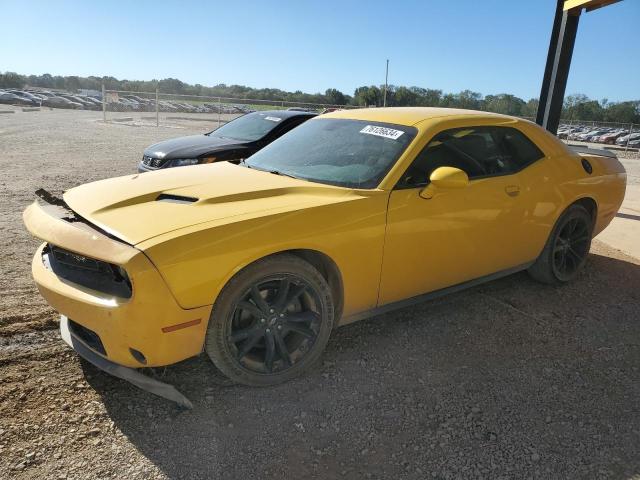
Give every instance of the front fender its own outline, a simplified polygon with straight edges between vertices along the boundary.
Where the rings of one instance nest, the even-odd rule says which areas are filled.
[[[288,250],[312,250],[324,254],[335,263],[342,277],[344,293],[344,315],[374,308],[377,302],[384,236],[387,200],[384,193],[349,202],[306,208],[290,212],[268,215],[184,233],[162,241],[158,239],[138,245],[157,267],[181,306],[188,308],[213,304],[225,284],[239,271],[259,259]]]

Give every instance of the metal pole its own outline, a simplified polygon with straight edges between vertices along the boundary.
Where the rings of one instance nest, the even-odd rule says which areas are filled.
[[[386,66],[385,83],[383,101],[383,107],[386,107],[387,96],[388,84],[388,75],[389,59],[387,59],[386,62]]]
[[[564,0],[557,0],[556,8],[546,63],[539,101],[539,105],[536,114],[536,123],[543,126],[545,107],[548,100],[548,96],[551,90],[551,76],[554,66],[555,54],[557,47],[564,4]]]
[[[103,122],[106,123],[106,101],[105,86],[103,82],[102,84],[102,102],[103,118]]]
[[[156,120],[156,125],[158,128],[159,124],[159,91],[158,87],[156,87],[155,96],[155,100]]]
[[[627,137],[627,140],[625,148],[625,154],[628,150],[628,146],[632,132],[633,132],[633,123],[630,124],[629,133]]]
[[[580,10],[573,12],[563,10],[564,3],[559,0],[548,55],[547,67],[541,91],[539,108],[537,114],[537,123],[555,135],[558,128],[569,71],[580,15]]]
[[[220,127],[221,121],[221,97],[218,97],[218,128]]]

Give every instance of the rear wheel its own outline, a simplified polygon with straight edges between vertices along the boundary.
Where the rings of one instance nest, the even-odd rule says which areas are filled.
[[[324,277],[312,266],[296,256],[285,254],[263,259],[239,272],[222,291],[212,311],[205,344],[205,350],[218,369],[235,382],[256,386],[267,386],[287,381],[301,374],[318,360],[328,341],[334,323],[334,308],[330,289]]]
[[[583,266],[590,249],[593,227],[593,221],[588,211],[580,205],[571,205],[563,214],[557,222],[541,254],[533,265],[528,271],[533,278],[544,283],[553,284],[563,284],[575,278]]]

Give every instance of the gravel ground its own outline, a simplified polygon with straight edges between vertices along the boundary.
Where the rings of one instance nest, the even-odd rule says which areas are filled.
[[[279,387],[257,389],[227,384],[202,357],[168,368],[149,372],[177,385],[196,405],[188,412],[99,371],[81,361],[58,339],[56,315],[39,296],[29,276],[29,262],[37,243],[24,230],[19,216],[39,186],[57,192],[88,181],[132,172],[145,146],[160,139],[207,130],[200,121],[160,127],[100,124],[100,112],[42,111],[0,116],[0,266],[0,478],[442,478],[640,479],[640,262],[596,241],[586,268],[576,282],[558,289],[538,284],[522,273],[439,300],[383,315],[336,330],[322,363],[304,377]],[[629,159],[629,168],[637,172],[637,160]]]

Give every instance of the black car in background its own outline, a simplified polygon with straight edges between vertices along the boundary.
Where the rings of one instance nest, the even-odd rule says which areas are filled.
[[[229,161],[238,162],[248,157],[284,134],[317,114],[313,112],[285,110],[271,110],[248,113],[206,134],[181,137],[164,141],[150,146],[144,151],[144,155],[138,166],[138,172],[145,172],[165,168],[184,166],[221,161]]]

